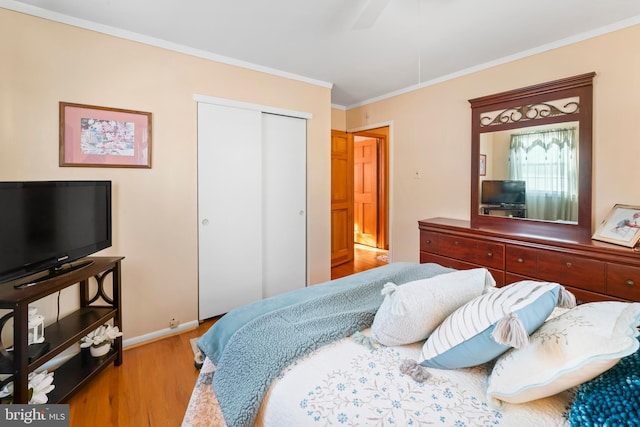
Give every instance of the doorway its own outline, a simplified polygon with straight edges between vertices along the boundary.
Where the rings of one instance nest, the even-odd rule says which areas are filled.
[[[384,126],[355,132],[332,131],[331,226],[331,268],[350,263],[360,265],[362,269],[372,268],[388,262],[389,236],[389,126]],[[368,259],[374,256],[375,262],[362,262],[363,258]],[[341,268],[349,270],[348,265]]]

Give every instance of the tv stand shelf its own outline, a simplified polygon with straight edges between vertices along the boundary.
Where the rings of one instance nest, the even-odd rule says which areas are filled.
[[[14,285],[24,282],[24,278],[0,284],[0,309],[7,309],[11,311],[0,319],[0,333],[10,318],[14,318],[13,327],[13,351],[8,351],[0,338],[0,374],[9,374],[14,383],[13,403],[28,403],[28,375],[80,340],[86,334],[112,319],[114,325],[122,329],[121,296],[121,261],[124,257],[90,257],[79,261],[92,261],[89,265],[38,282],[34,285],[18,289]],[[66,401],[75,391],[113,362],[118,367],[122,362],[122,338],[118,337],[108,354],[100,358],[93,358],[84,349],[54,370],[54,389],[48,395],[48,403],[58,403]],[[29,358],[28,333],[28,307],[31,303],[75,284],[79,284],[80,308],[46,327],[43,333],[49,349],[33,358]],[[97,288],[94,295],[90,295],[89,283],[92,278]],[[111,293],[105,292],[105,280],[111,277]]]
[[[505,215],[520,218],[526,218],[527,214],[527,208],[523,205],[482,205],[482,211],[484,215],[490,215],[492,211],[503,212]]]

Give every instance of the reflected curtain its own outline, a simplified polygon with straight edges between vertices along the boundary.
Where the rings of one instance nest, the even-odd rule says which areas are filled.
[[[526,197],[527,217],[537,219],[553,221],[565,221],[578,222],[578,169],[576,128],[571,128],[515,134],[511,135],[509,159],[509,177],[513,180],[526,180]]]

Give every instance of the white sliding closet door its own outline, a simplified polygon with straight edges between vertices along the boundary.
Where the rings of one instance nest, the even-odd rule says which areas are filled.
[[[225,313],[242,305],[282,292],[306,285],[306,120],[263,113],[259,110],[239,108],[199,102],[198,107],[198,132],[199,318],[204,319]]]
[[[263,128],[263,264],[263,297],[268,297],[306,285],[306,120],[279,115],[263,114],[262,118]]]
[[[261,175],[262,154],[261,145],[261,112],[199,103],[198,108],[198,203],[199,227],[199,319],[206,319],[226,312],[241,305],[260,299],[262,295],[261,283],[262,279],[261,239],[262,229],[261,213],[262,207],[261,194],[262,190]]]

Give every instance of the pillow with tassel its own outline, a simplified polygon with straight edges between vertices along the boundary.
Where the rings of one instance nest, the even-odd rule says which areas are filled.
[[[371,338],[384,345],[389,346],[403,345],[425,340],[442,321],[456,309],[476,297],[491,289],[495,289],[495,281],[487,269],[479,268],[467,270],[461,270],[411,282],[399,286],[392,283],[385,284],[381,292],[385,297],[375,316],[371,328]]]
[[[570,308],[575,306],[575,297],[558,283],[525,280],[505,286],[493,292],[479,296],[456,310],[439,325],[426,341],[421,352],[421,366],[442,369],[455,369],[480,365],[496,358],[512,347],[517,348],[525,347],[529,342],[529,335],[539,328],[549,316],[556,306]]]

